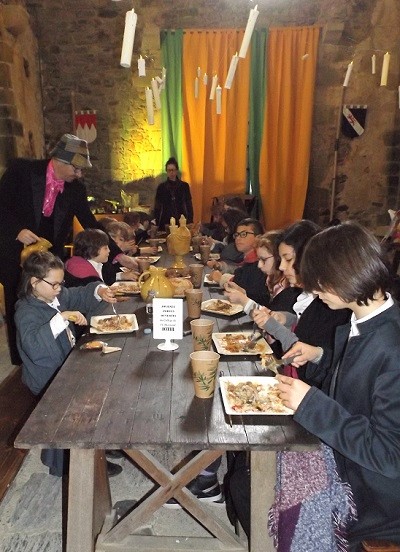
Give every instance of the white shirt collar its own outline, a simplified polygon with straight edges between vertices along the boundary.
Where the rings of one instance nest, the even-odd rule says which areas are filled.
[[[57,296],[51,303],[47,303],[49,304],[49,306],[58,311],[59,310],[58,308],[60,304]]]
[[[358,324],[365,322],[380,314],[386,310],[394,305],[394,301],[390,293],[386,293],[387,300],[379,307],[375,310],[367,315],[357,320],[353,311],[351,318],[351,326],[349,338],[350,337],[361,335],[358,328]]]
[[[104,263],[97,262],[93,260],[89,259],[88,261],[94,268],[102,280],[103,280],[102,272],[103,264]]]
[[[308,307],[315,298],[316,296],[312,293],[303,291],[298,297],[294,305],[293,304],[293,309],[297,316],[297,318],[299,318],[307,307]]]

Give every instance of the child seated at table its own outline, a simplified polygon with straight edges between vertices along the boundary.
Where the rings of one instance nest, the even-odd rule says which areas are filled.
[[[244,218],[236,226],[233,236],[237,250],[245,255],[242,264],[235,270],[233,275],[229,273],[224,273],[220,270],[213,270],[210,275],[211,279],[222,287],[227,282],[232,280],[239,286],[245,289],[249,297],[258,303],[263,304],[268,304],[270,299],[270,295],[266,286],[266,279],[265,275],[258,267],[258,260],[255,248],[256,240],[256,236],[261,235],[263,231],[262,225],[258,220],[250,218]]]
[[[136,241],[133,229],[126,223],[121,221],[117,221],[113,223],[110,223],[107,227],[107,231],[111,237],[113,239],[123,252],[129,255],[157,255],[157,247],[150,247],[146,246],[140,247],[136,246]]]
[[[399,420],[400,416],[400,310],[388,292],[391,282],[385,258],[377,239],[366,229],[353,222],[348,222],[324,230],[311,239],[304,253],[301,269],[301,277],[306,289],[314,292],[331,310],[348,309],[352,312],[351,321],[337,329],[333,358],[320,360],[320,365],[328,361],[328,381],[324,392],[302,381],[278,375],[280,396],[284,404],[294,410],[294,420],[333,449],[339,476],[350,485],[357,510],[357,518],[348,529],[351,552],[362,550],[362,541],[372,539],[400,544],[400,474],[399,470],[400,444]],[[319,361],[314,348],[298,341],[287,354],[295,354],[297,365]]]
[[[138,272],[131,270],[121,271],[119,263],[112,263],[108,256],[110,252],[108,235],[100,229],[93,229],[89,228],[77,234],[74,241],[74,255],[65,262],[65,279],[66,287],[80,286],[98,280],[103,281],[109,286],[117,280],[138,280]]]
[[[65,361],[75,343],[73,323],[79,326],[87,326],[87,317],[97,313],[102,302],[114,303],[116,300],[111,290],[105,285],[96,281],[82,287],[66,289],[64,285],[64,266],[61,260],[49,252],[38,252],[30,255],[24,262],[18,301],[16,305],[15,321],[17,330],[17,345],[22,361],[22,380],[35,396],[42,393]],[[64,451],[58,450],[43,450],[41,457],[43,463],[50,468],[50,474],[60,476],[64,474]]]

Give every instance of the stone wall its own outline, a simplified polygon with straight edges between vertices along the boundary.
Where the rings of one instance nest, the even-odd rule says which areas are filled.
[[[22,5],[0,5],[0,174],[2,173],[8,160],[16,156],[41,157],[44,151],[43,122],[38,61],[38,48],[36,39],[32,32],[28,14]]]
[[[72,130],[71,100],[73,92],[77,109],[97,109],[98,139],[90,146],[95,168],[87,172],[86,179],[91,193],[98,198],[119,199],[120,189],[124,186],[133,191],[138,181],[141,185],[143,195],[150,201],[162,169],[161,149],[160,114],[156,114],[155,126],[149,128],[146,121],[144,91],[151,78],[161,73],[159,33],[162,28],[192,28],[245,27],[250,6],[249,0],[192,0],[137,0],[133,2],[105,0],[25,0],[31,19],[31,25],[39,42],[43,92],[44,134],[49,147],[63,132]],[[322,30],[317,72],[310,181],[305,215],[321,222],[329,218],[331,185],[334,174],[335,136],[344,77],[348,63],[352,60],[354,66],[349,86],[345,91],[344,102],[351,104],[368,104],[368,110],[365,134],[352,140],[340,135],[337,158],[335,213],[339,207],[339,216],[354,218],[372,227],[388,223],[387,208],[399,208],[399,145],[400,139],[398,97],[399,71],[400,9],[398,0],[258,0],[259,16],[256,27],[320,25]],[[122,69],[119,64],[125,12],[133,6],[138,15],[132,69]],[[382,59],[386,50],[391,52],[388,87],[379,87]],[[147,58],[147,77],[138,78],[136,61],[139,54]],[[377,58],[377,74],[371,75],[371,57],[374,53]]]

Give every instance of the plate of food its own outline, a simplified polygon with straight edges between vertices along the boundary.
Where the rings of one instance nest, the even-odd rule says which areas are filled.
[[[136,295],[140,293],[140,286],[138,282],[134,281],[118,281],[113,283],[110,287],[111,291],[112,289],[114,293],[117,296]]]
[[[210,312],[227,316],[231,316],[243,312],[243,306],[234,304],[227,300],[215,299],[211,299],[209,300],[203,301],[201,306],[201,310],[206,312]]]
[[[220,254],[218,253],[210,253],[209,258],[209,260],[219,260],[220,258]],[[197,260],[201,261],[201,254],[199,253],[195,253],[194,256]]]
[[[90,322],[90,333],[102,334],[121,333],[134,332],[132,331],[138,330],[138,324],[135,314],[123,314],[119,315],[110,315],[92,316]]]
[[[241,332],[217,333],[212,333],[212,338],[216,349],[219,354],[228,355],[250,355],[271,354],[272,351],[269,345],[264,338],[259,339],[252,347],[247,348],[248,343],[249,344],[252,333],[251,331],[243,331]]]
[[[215,281],[211,279],[210,274],[205,274],[204,279],[203,281],[204,285],[214,285],[218,286],[218,283]]]
[[[223,376],[219,378],[221,393],[225,410],[228,415],[292,415],[293,411],[283,405],[278,393],[277,387],[278,381],[275,377],[253,376]]]
[[[153,264],[157,262],[160,258],[160,256],[140,256],[136,257],[137,261],[139,259],[146,260],[150,262],[150,264]]]

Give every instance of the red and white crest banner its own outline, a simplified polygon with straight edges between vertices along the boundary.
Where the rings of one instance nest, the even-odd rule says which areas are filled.
[[[75,111],[75,132],[78,137],[85,140],[89,143],[93,142],[97,136],[97,128],[96,130],[97,119],[96,110],[86,110],[84,111]]]

